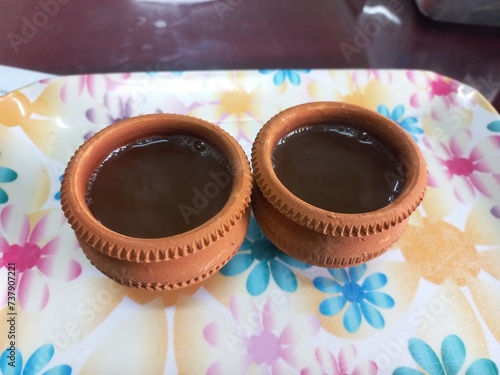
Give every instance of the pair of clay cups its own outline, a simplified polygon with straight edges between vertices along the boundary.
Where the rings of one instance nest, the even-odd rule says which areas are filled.
[[[219,127],[197,118],[182,115],[166,114],[145,115],[120,121],[99,132],[80,147],[68,164],[61,187],[61,204],[83,250],[92,263],[106,275],[122,284],[143,289],[166,290],[187,286],[205,279],[223,267],[236,252],[244,239],[250,218],[250,200],[256,220],[264,233],[277,247],[291,256],[310,264],[326,267],[346,267],[363,263],[383,253],[400,237],[410,215],[423,199],[427,178],[425,162],[415,142],[399,125],[376,113],[360,107],[336,102],[315,102],[289,108],[270,119],[259,132],[252,148],[253,175],[246,155],[236,140]],[[216,148],[226,159],[231,169],[232,185],[230,196],[223,208],[204,224],[186,232],[163,238],[134,238],[108,229],[92,215],[86,202],[87,185],[91,175],[109,154],[121,147],[142,138],[170,134],[187,134],[204,140]],[[397,156],[404,159],[405,184],[402,191],[392,203],[375,211],[356,214],[334,213],[314,206],[294,196],[280,181],[274,173],[271,156],[276,144],[289,133],[301,127],[318,125],[327,123],[341,123],[367,132],[383,143]]]

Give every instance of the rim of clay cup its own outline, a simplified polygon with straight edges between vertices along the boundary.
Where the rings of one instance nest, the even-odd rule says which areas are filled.
[[[219,127],[201,119],[185,115],[173,114],[151,114],[126,119],[113,124],[98,132],[81,146],[72,157],[65,171],[61,187],[61,204],[65,215],[77,235],[87,244],[99,252],[118,259],[148,263],[171,259],[175,259],[198,252],[224,236],[240,219],[249,205],[252,186],[252,177],[248,159],[238,142],[229,134]],[[160,136],[170,134],[185,134],[203,139],[216,147],[228,162],[232,173],[232,188],[228,200],[221,210],[210,219],[201,225],[186,232],[167,237],[157,238],[137,238],[118,233],[101,224],[92,214],[86,203],[85,194],[89,177],[110,153],[122,146],[132,143],[139,139],[152,136]]]
[[[286,109],[269,120],[259,132],[252,148],[252,162],[255,182],[266,199],[280,212],[295,223],[319,233],[341,236],[358,237],[383,232],[403,222],[417,207],[423,199],[427,184],[427,171],[425,161],[417,145],[410,135],[395,122],[377,113],[360,106],[338,102],[313,102],[299,105]],[[276,175],[273,168],[271,158],[274,148],[281,139],[292,131],[304,126],[310,126],[334,123],[353,127],[367,132],[388,147],[403,164],[405,175],[405,183],[401,192],[390,204],[373,211],[352,214],[331,212],[312,205],[302,200],[289,191],[281,182]]]

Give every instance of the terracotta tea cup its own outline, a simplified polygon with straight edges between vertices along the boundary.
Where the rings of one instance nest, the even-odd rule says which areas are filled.
[[[103,273],[121,284],[142,289],[159,290],[168,290],[187,286],[205,279],[221,268],[235,253],[244,239],[249,222],[250,212],[250,197],[252,185],[252,177],[248,160],[240,145],[227,133],[219,127],[197,118],[182,115],[166,114],[157,114],[136,117],[117,122],[96,134],[80,147],[70,161],[65,172],[61,189],[61,202],[64,213],[72,227],[81,246],[88,259]],[[169,136],[175,134],[185,135],[204,140],[216,149],[227,161],[230,171],[232,182],[229,198],[220,211],[202,224],[186,232],[159,238],[137,238],[119,233],[108,228],[95,218],[88,206],[86,196],[89,180],[94,172],[113,151],[147,137]]]
[[[280,249],[291,256],[310,264],[325,267],[343,267],[361,264],[382,254],[400,237],[409,217],[423,199],[427,183],[427,175],[426,164],[415,142],[398,124],[372,111],[353,105],[335,102],[316,102],[296,106],[285,110],[275,116],[266,123],[258,134],[252,148],[252,162],[255,184],[252,196],[252,206],[256,219],[264,234]],[[300,128],[326,124],[340,124],[367,133],[380,142],[400,161],[403,167],[405,180],[404,185],[398,196],[390,203],[373,211],[358,213],[338,213],[319,208],[297,197],[287,189],[277,176],[273,168],[272,154],[277,144],[286,136]]]

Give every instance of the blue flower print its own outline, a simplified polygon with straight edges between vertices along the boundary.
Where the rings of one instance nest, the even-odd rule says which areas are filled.
[[[160,73],[164,73],[163,72],[158,64],[155,69],[154,67],[154,70],[146,70],[146,74],[152,77],[154,77],[160,74]],[[181,76],[183,73],[183,71],[177,70],[170,70],[169,73],[176,76]]]
[[[411,135],[416,142],[417,140],[416,136],[424,133],[423,129],[414,125],[418,122],[417,117],[409,117],[403,118],[405,110],[403,105],[398,105],[393,109],[392,114],[389,110],[385,105],[379,105],[377,111],[382,115],[392,120],[397,123]]]
[[[61,199],[60,195],[60,191],[59,191],[54,195],[54,199],[59,200]],[[59,181],[61,182],[63,178],[63,175],[59,176]]]
[[[495,363],[488,359],[479,359],[474,361],[465,371],[461,370],[466,358],[466,349],[462,340],[457,335],[449,335],[443,341],[441,347],[441,360],[431,347],[422,340],[415,338],[409,339],[408,347],[411,355],[423,371],[407,367],[397,367],[392,375],[454,375],[458,374],[473,375],[498,375],[498,369]]]
[[[292,292],[296,291],[298,284],[297,278],[290,267],[300,269],[305,269],[310,267],[310,266],[295,259],[278,250],[263,234],[257,224],[254,218],[252,217],[246,237],[242,245],[236,254],[220,272],[226,276],[237,276],[252,267],[246,282],[246,288],[251,295],[257,296],[263,293],[268,287],[271,275],[279,288],[287,292]]]
[[[36,349],[28,359],[23,370],[23,360],[21,352],[17,349],[15,349],[15,364],[12,360],[10,348],[7,348],[2,354],[0,361],[0,369],[2,374],[7,375],[34,375],[38,374],[47,375],[66,375],[71,374],[72,370],[70,366],[66,365],[58,365],[45,371],[44,369],[53,357],[54,353],[54,346],[51,344],[46,344]]]
[[[15,181],[17,179],[18,175],[15,171],[9,168],[5,167],[0,167],[0,183],[7,183]],[[8,202],[9,197],[8,196],[4,189],[0,188],[0,204],[2,204]]]
[[[395,304],[393,298],[384,292],[376,291],[386,285],[387,281],[387,277],[381,273],[375,273],[368,276],[361,282],[366,270],[366,264],[346,269],[328,269],[328,271],[333,278],[325,277],[316,277],[313,281],[314,286],[319,290],[325,293],[336,294],[320,302],[319,309],[320,313],[326,316],[331,316],[341,312],[346,305],[348,306],[344,313],[343,322],[344,326],[348,332],[352,333],[357,331],[361,325],[362,317],[373,327],[379,329],[384,327],[385,321],[382,315],[375,307],[384,308],[392,308]]]
[[[500,120],[490,122],[487,126],[487,129],[493,132],[500,132]]]
[[[274,73],[273,81],[276,86],[279,86],[285,83],[288,77],[291,84],[296,86],[301,84],[301,79],[299,73],[309,73],[311,69],[302,69],[298,70],[259,70],[259,72],[263,74],[267,74]]]

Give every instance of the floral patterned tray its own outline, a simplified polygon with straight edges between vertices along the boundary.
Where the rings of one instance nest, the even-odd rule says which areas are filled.
[[[500,118],[489,103],[470,87],[430,72],[393,70],[287,70],[279,71],[159,72],[61,77],[46,80],[0,97],[0,351],[0,371],[5,374],[100,374],[296,374],[497,374],[500,363]],[[347,269],[326,269],[308,266],[278,251],[263,235],[253,220],[244,243],[226,267],[205,282],[174,292],[144,292],[120,286],[97,271],[83,255],[61,211],[58,192],[64,167],[78,146],[94,132],[122,118],[156,112],[171,112],[195,115],[222,126],[239,141],[247,153],[260,127],[277,112],[293,105],[316,100],[333,100],[359,104],[394,119],[416,139],[429,165],[429,188],[424,202],[413,216],[401,240],[386,254],[364,265]]]

